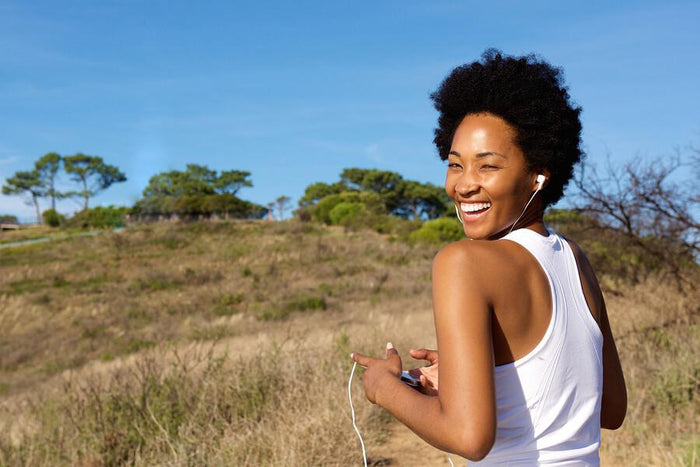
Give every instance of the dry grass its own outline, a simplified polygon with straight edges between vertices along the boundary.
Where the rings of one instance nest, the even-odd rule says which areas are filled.
[[[700,295],[697,290],[681,294],[673,285],[660,283],[652,279],[638,286],[626,288],[620,296],[607,297],[611,323],[614,329],[627,382],[629,403],[628,414],[622,429],[614,432],[603,431],[603,458],[613,465],[700,465],[700,364]]]
[[[0,250],[0,464],[60,465],[347,465],[359,463],[360,448],[351,428],[346,391],[350,348],[376,352],[390,339],[404,352],[411,346],[434,346],[430,305],[430,262],[436,249],[395,242],[369,231],[353,232],[301,223],[234,222],[209,224],[139,226],[120,232]],[[604,434],[603,459],[610,465],[695,465],[700,451],[697,432],[700,337],[697,291],[680,294],[671,285],[649,282],[636,287],[620,287],[606,298],[628,382],[631,408],[622,430]],[[389,417],[363,400],[358,377],[355,401],[371,458],[402,456],[382,450]]]
[[[343,383],[349,369],[348,362],[333,351],[321,357],[308,351],[293,351],[280,346],[256,350],[253,358],[238,358],[200,346],[181,351],[159,349],[113,369],[106,374],[94,373],[84,377],[67,378],[47,399],[37,395],[27,398],[23,410],[32,423],[11,443],[5,438],[0,446],[0,460],[9,465],[162,465],[347,465],[357,461],[357,446],[345,422],[348,412]],[[374,407],[358,404],[359,419],[368,437],[380,439],[383,413]]]

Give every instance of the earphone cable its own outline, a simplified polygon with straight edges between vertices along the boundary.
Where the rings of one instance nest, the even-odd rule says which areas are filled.
[[[350,405],[352,418],[352,424],[361,444],[363,457],[364,467],[367,467],[367,459],[365,447],[363,439],[358,428],[356,424],[356,420],[354,407],[352,399],[351,386],[354,374],[358,362],[353,362],[353,364],[348,383],[348,397]]]
[[[519,220],[522,218],[530,204],[536,195],[540,190],[541,189],[536,189],[534,193],[531,196],[520,215],[512,225],[508,233],[510,234]]]

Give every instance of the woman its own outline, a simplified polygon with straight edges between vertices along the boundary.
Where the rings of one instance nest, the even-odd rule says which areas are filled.
[[[625,383],[600,288],[590,264],[578,246],[548,230],[543,223],[543,209],[559,200],[581,156],[579,108],[571,104],[559,70],[533,56],[510,57],[489,49],[478,62],[455,68],[431,97],[440,116],[434,139],[442,160],[448,161],[445,189],[454,203],[468,239],[447,245],[436,255],[433,265],[433,300],[438,352],[424,350],[410,351],[414,358],[429,360],[432,366],[412,372],[421,375],[421,391],[416,391],[401,382],[402,363],[395,348],[387,343],[386,360],[353,353],[352,359],[366,368],[363,379],[367,399],[385,408],[423,439],[438,448],[486,464],[598,465],[601,427],[617,429],[625,417],[627,401]]]

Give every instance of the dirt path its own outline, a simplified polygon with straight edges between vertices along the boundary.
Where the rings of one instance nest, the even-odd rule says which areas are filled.
[[[371,449],[368,455],[372,465],[397,467],[450,466],[447,454],[431,446],[421,439],[402,424],[395,421],[390,425],[390,433],[385,444],[379,447]],[[604,451],[600,451],[601,465],[608,466],[620,465],[611,460]],[[452,460],[455,466],[465,466],[467,460],[452,454]]]
[[[450,466],[447,454],[431,446],[424,441],[399,422],[393,422],[390,427],[390,433],[385,444],[371,450],[368,454],[373,465],[384,465],[396,467]],[[464,466],[466,461],[458,456],[453,455],[452,459],[455,466]]]
[[[122,230],[122,228],[116,228],[112,230],[98,230],[68,234],[60,234],[14,241],[10,242],[0,243],[0,249],[3,249],[28,245],[45,242],[62,240],[74,237],[92,236],[101,234],[107,232],[116,232]]]

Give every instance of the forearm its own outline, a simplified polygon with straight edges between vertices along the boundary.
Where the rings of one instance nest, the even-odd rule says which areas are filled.
[[[491,445],[481,441],[477,427],[470,427],[470,421],[453,415],[444,407],[439,397],[425,395],[409,387],[396,378],[387,378],[377,393],[376,402],[429,444],[444,451],[457,454],[471,460],[477,460],[483,458],[490,449]]]

